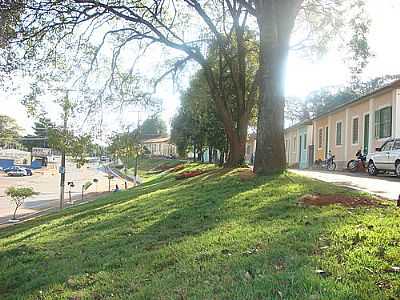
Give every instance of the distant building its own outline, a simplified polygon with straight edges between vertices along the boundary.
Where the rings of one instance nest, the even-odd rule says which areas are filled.
[[[256,134],[254,133],[250,133],[252,134],[249,134],[246,142],[245,157],[245,162],[250,164],[253,165],[254,163],[255,154],[256,148]]]
[[[157,137],[159,138],[154,138],[145,140],[141,143],[143,143],[145,148],[150,152],[150,155],[155,156],[176,156],[177,154],[176,147],[177,146],[170,142],[170,137]]]
[[[311,120],[306,120],[285,129],[285,138],[286,160],[289,167],[295,167],[303,169],[311,167],[314,161],[313,133],[313,124]]]
[[[30,158],[31,156],[30,152],[14,149],[0,149],[0,167],[5,168],[11,167],[12,166],[16,164],[25,164],[25,165],[30,162]]]

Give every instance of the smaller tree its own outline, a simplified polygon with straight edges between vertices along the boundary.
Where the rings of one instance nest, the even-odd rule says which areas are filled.
[[[30,197],[37,194],[39,194],[32,189],[33,188],[19,187],[11,187],[6,190],[6,195],[11,198],[11,200],[15,205],[16,206],[13,214],[13,219],[11,220],[16,220],[16,213],[18,209],[18,208],[22,206],[26,198]]]
[[[68,155],[72,156],[73,161],[75,162],[78,168],[82,167],[86,162],[87,164],[86,156],[92,143],[91,140],[91,136],[87,134],[78,135],[74,134],[71,130],[65,130],[61,127],[54,127],[49,129],[49,144],[53,149],[58,150],[64,152]]]
[[[110,145],[109,150],[115,158],[117,158],[121,160],[123,164],[125,173],[127,172],[128,167],[134,158],[139,158],[137,157],[143,153],[143,147],[140,141],[140,131],[136,130],[132,132],[117,133],[112,136]]]

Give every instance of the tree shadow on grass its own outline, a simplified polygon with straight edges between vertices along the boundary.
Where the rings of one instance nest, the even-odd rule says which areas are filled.
[[[15,265],[9,267],[6,277],[2,279],[10,292],[14,289],[16,282],[12,278],[25,277],[21,274],[30,274],[29,270],[32,266],[37,264],[41,265],[42,256],[46,257],[51,253],[56,255],[46,261],[46,269],[42,272],[59,273],[53,276],[45,275],[46,278],[56,278],[48,281],[48,285],[60,283],[59,279],[63,278],[62,283],[77,272],[65,272],[61,275],[60,261],[69,259],[71,264],[77,266],[80,272],[86,269],[96,272],[102,271],[101,266],[93,268],[90,258],[87,262],[79,256],[71,258],[68,254],[60,259],[59,254],[54,249],[70,250],[72,244],[75,248],[79,248],[90,254],[87,256],[104,256],[114,258],[116,249],[120,249],[123,244],[131,245],[142,251],[152,249],[163,243],[173,243],[191,236],[200,234],[204,231],[214,227],[223,219],[223,215],[219,209],[226,199],[233,197],[239,190],[229,189],[215,193],[219,183],[201,183],[194,185],[189,185],[185,182],[181,182],[174,187],[172,192],[167,189],[171,184],[156,186],[152,189],[145,186],[132,192],[122,192],[114,196],[112,200],[102,199],[95,203],[90,203],[84,207],[76,207],[63,212],[23,224],[20,228],[9,229],[1,234],[2,239],[17,234],[22,234],[26,231],[26,235],[3,244],[12,248],[1,252],[1,261],[15,261],[23,257],[35,253],[31,260],[37,260],[35,264]],[[52,237],[44,241],[35,242],[35,247],[29,244],[36,236],[42,236],[43,231],[54,232]],[[34,279],[27,275],[23,282],[29,282],[29,288],[35,281],[42,282],[41,275]],[[136,223],[147,222],[152,224],[135,233]],[[45,228],[34,233],[28,231],[33,227],[42,225],[50,222]],[[156,192],[161,201],[144,198],[151,192]],[[96,217],[111,213],[111,218],[96,221]],[[132,247],[127,247],[123,252],[128,255]],[[27,288],[24,296],[28,296],[31,291]],[[43,284],[38,284],[36,289],[43,288]],[[117,205],[122,205],[122,209],[114,209]],[[198,198],[193,197],[194,193],[199,194]],[[163,201],[166,197],[170,201]],[[127,201],[132,203],[125,205]],[[77,229],[72,230],[75,225]],[[144,199],[140,200],[143,195]]]
[[[186,290],[190,299],[190,288],[197,287],[197,297],[219,295],[223,298],[252,299],[263,296],[278,295],[270,281],[277,281],[281,287],[294,281],[297,287],[302,283],[316,289],[314,277],[299,273],[296,269],[311,263],[309,258],[318,236],[327,230],[320,223],[325,214],[323,210],[312,212],[316,221],[306,225],[304,220],[305,212],[299,215],[294,200],[297,194],[305,193],[304,182],[296,183],[297,190],[286,196],[283,188],[272,195],[270,190],[279,184],[283,186],[290,182],[266,177],[242,183],[236,176],[227,176],[222,179],[208,182],[205,176],[191,179],[192,185],[185,182],[179,183],[171,188],[171,181],[167,185],[160,181],[161,189],[148,185],[134,191],[119,194],[112,201],[104,199],[98,203],[92,203],[83,208],[75,208],[56,216],[48,217],[23,226],[25,230],[65,215],[67,220],[60,220],[51,228],[44,229],[44,239],[31,244],[16,242],[9,248],[0,252],[0,259],[6,268],[0,279],[3,287],[4,299],[15,297],[28,298],[48,289],[55,295],[54,286],[61,286],[72,294],[88,288],[103,294],[126,290],[140,298],[177,297],[176,290]],[[106,285],[75,285],[68,282],[71,277],[86,277],[85,273],[106,276],[110,281]],[[251,247],[258,247],[257,243],[261,245],[257,253],[242,254]],[[224,227],[234,222],[236,232],[231,233]],[[278,271],[274,269],[281,259],[285,267]],[[15,234],[15,230],[9,232],[5,237]],[[198,249],[206,249],[204,256]],[[290,254],[298,259],[290,261]],[[131,287],[134,278],[136,288]],[[265,266],[264,270],[260,271],[260,266]],[[212,236],[211,240],[206,239],[208,235]],[[242,197],[249,197],[247,202]],[[211,275],[214,281],[209,281]]]

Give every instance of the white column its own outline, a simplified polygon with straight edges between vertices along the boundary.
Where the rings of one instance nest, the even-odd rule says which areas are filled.
[[[349,143],[348,134],[349,136],[348,131],[351,131],[351,126],[349,123],[349,110],[350,109],[346,108],[345,112],[345,116],[344,133],[344,154],[343,156],[345,161],[347,161],[349,160],[347,156],[348,154],[348,145]]]
[[[400,89],[396,89],[398,90],[395,90],[394,104],[392,110],[393,122],[394,126],[393,135],[395,137],[400,137]]]
[[[333,133],[333,136],[335,136],[335,131],[332,131],[331,120],[331,116],[328,116],[328,123],[327,128],[328,126],[328,133],[327,142],[328,148],[327,146],[328,153],[331,149],[331,144],[330,137]],[[335,130],[335,129],[336,128],[332,129]]]
[[[315,121],[313,121],[313,139],[312,143],[313,147],[313,159],[315,160],[317,156],[318,146],[318,142],[317,137],[318,133],[317,122]],[[311,163],[313,163],[312,161]]]
[[[375,111],[374,106],[374,100],[372,97],[369,101],[369,147],[368,145],[369,152],[374,152],[375,150],[375,148],[373,147],[375,139],[374,128]]]

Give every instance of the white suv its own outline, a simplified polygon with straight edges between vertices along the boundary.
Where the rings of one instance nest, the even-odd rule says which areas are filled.
[[[396,175],[400,178],[400,137],[395,139],[389,139],[383,144],[381,148],[376,148],[376,152],[367,154],[368,169],[368,173],[373,176],[382,171],[395,171]]]

